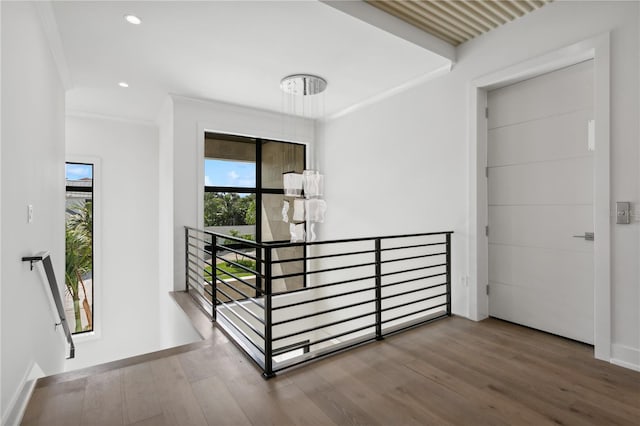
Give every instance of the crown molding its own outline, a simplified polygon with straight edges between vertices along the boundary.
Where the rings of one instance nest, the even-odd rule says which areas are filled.
[[[399,85],[380,93],[358,102],[344,109],[332,114],[323,117],[318,121],[327,122],[342,117],[365,107],[376,103],[400,93],[408,90],[451,71],[453,63],[449,62],[434,70],[419,76]]]

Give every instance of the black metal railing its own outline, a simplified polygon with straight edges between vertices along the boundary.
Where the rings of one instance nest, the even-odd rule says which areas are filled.
[[[66,339],[70,347],[69,351],[69,355],[67,359],[71,359],[75,357],[75,347],[69,325],[66,316],[59,289],[52,264],[51,258],[48,252],[41,252],[34,256],[21,257],[23,262],[30,262],[30,269],[33,270],[35,263],[42,262],[45,274],[48,282],[51,295],[55,306],[55,310],[60,322],[55,324],[56,327],[60,325],[62,326]]]
[[[186,289],[219,326],[257,363],[267,378],[284,369],[395,333],[451,314],[451,232],[426,233],[299,243],[281,242],[258,243],[185,226],[185,275]]]

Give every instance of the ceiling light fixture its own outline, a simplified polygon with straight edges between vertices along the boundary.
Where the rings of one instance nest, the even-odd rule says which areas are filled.
[[[129,84],[123,81],[122,81],[118,83],[119,86],[124,88],[128,88],[129,86]]]
[[[142,22],[142,20],[137,16],[130,14],[126,14],[128,15],[124,15],[124,19],[128,22],[134,25],[140,25]]]
[[[321,77],[315,75],[305,74],[295,74],[283,78],[280,83],[280,87],[285,93],[300,96],[309,96],[318,94],[324,91],[327,86],[327,81]]]
[[[327,81],[323,78],[316,75],[308,74],[292,74],[281,79],[280,83],[280,87],[282,91],[282,100],[283,114],[315,119],[324,116],[325,96],[325,91],[327,87]]]

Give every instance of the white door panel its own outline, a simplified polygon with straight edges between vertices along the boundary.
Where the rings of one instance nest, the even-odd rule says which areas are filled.
[[[593,62],[589,61],[503,88],[488,93],[489,119],[488,143],[489,285],[489,313],[493,316],[593,344],[594,313],[593,242],[573,236],[593,231],[593,153],[588,150],[587,131],[593,108]]]
[[[565,114],[489,130],[489,149],[493,154],[488,163],[489,167],[519,164],[527,162],[534,162],[564,159],[588,155],[588,121],[592,119],[591,109],[586,109]]]
[[[528,206],[489,206],[489,244],[496,244],[564,250],[570,250],[591,253],[593,249],[593,243],[584,239],[572,237],[593,231],[593,207],[589,205],[578,205]]]
[[[490,205],[537,204],[578,204],[593,203],[593,159],[591,155],[572,159],[522,164],[490,168],[489,175],[488,199]]]
[[[587,343],[593,344],[593,310],[581,305],[574,308],[570,300],[560,300],[552,294],[542,292],[525,288],[521,288],[496,283],[491,285],[491,303],[502,308],[494,311],[490,315],[506,320]]]
[[[593,293],[586,290],[591,287],[593,279],[591,271],[592,267],[592,259],[589,253],[554,250],[493,244],[489,247],[491,260],[489,280],[490,285],[496,283],[530,289],[539,289],[544,292],[552,293],[558,298],[564,300],[570,297],[579,298],[583,301],[585,306],[593,302]]]
[[[493,91],[488,99],[489,115],[488,129],[515,124],[566,113],[573,111],[591,108],[593,104],[593,61],[587,61],[576,65]]]

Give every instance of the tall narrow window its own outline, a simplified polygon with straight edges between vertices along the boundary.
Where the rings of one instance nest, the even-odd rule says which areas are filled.
[[[72,330],[75,334],[93,331],[93,243],[93,208],[94,168],[93,164],[77,163],[66,163],[66,189],[65,240],[66,244],[65,253],[65,312]]]

